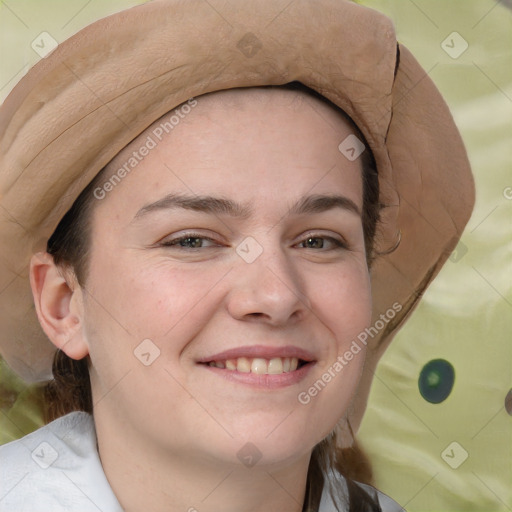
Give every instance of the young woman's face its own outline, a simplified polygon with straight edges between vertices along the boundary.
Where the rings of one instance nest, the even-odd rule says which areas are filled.
[[[105,173],[105,181],[115,174],[123,178],[97,190],[92,220],[92,244],[89,273],[83,295],[83,338],[90,352],[95,419],[103,429],[121,432],[152,449],[167,450],[170,454],[236,462],[252,456],[259,464],[290,461],[307,455],[346,412],[357,385],[364,361],[364,348],[350,358],[344,357],[355,338],[370,322],[371,296],[361,217],[362,187],[360,160],[349,161],[337,147],[353,131],[344,119],[324,103],[297,92],[255,89],[227,91],[204,96],[178,112],[165,131],[162,127],[172,113],[157,122],[117,156]]]

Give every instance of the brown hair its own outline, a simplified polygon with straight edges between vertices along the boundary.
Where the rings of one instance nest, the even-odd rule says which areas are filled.
[[[303,512],[310,512],[318,510],[323,489],[333,470],[338,471],[346,480],[347,490],[339,488],[333,497],[341,507],[348,505],[350,512],[361,511],[381,511],[376,496],[371,496],[353,480],[371,484],[372,478],[371,464],[353,436],[353,445],[348,448],[341,448],[338,444],[334,431],[314,448],[309,464]],[[88,272],[88,255],[92,245],[90,216],[94,202],[93,192],[104,176],[101,171],[83,191],[62,219],[47,243],[47,252],[52,255],[56,264],[71,268],[81,286],[85,285]],[[88,368],[89,357],[75,361],[59,350],[55,356],[52,369],[54,378],[45,388],[46,421],[49,421],[73,411],[85,411],[93,414],[92,394]],[[262,87],[281,88],[304,92],[327,103],[344,117],[352,125],[356,135],[365,145],[366,149],[361,156],[363,188],[363,208],[362,219],[367,261],[370,268],[374,255],[374,241],[380,212],[378,175],[374,158],[363,135],[347,114],[336,105],[323,96],[299,82],[292,82],[281,86],[264,86]]]

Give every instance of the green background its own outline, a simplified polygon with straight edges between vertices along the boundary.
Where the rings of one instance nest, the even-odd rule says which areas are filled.
[[[394,21],[399,41],[410,49],[442,92],[462,133],[473,168],[477,192],[476,206],[458,248],[427,292],[412,318],[399,333],[379,364],[359,437],[374,466],[376,487],[391,496],[410,512],[431,511],[512,511],[512,417],[505,411],[505,398],[512,386],[512,171],[512,1],[472,0],[366,0],[359,3],[386,13]],[[30,44],[43,32],[48,32],[58,43],[96,19],[143,2],[122,0],[62,1],[9,0],[0,2],[0,102],[39,57]],[[42,424],[39,390],[21,383],[1,361],[0,390],[0,443],[8,442],[30,432]],[[448,360],[455,369],[455,384],[449,397],[438,405],[423,400],[418,388],[418,377],[425,363],[440,358]],[[444,51],[451,46],[455,52],[466,44],[468,49],[455,58]],[[441,457],[447,448],[451,459]]]

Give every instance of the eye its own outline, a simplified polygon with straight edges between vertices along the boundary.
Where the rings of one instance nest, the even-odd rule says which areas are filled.
[[[188,249],[198,249],[216,246],[218,247],[220,245],[212,239],[201,235],[196,233],[189,233],[185,235],[177,238],[166,240],[161,242],[161,246],[168,247]]]
[[[348,249],[348,245],[343,241],[337,239],[333,237],[316,234],[309,234],[303,241],[298,244],[303,247],[309,249],[318,249],[329,250],[344,249]],[[306,244],[305,246],[301,244]]]

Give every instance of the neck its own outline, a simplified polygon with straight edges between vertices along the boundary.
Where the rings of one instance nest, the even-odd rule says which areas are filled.
[[[290,463],[248,467],[223,461],[208,459],[207,455],[194,455],[190,453],[171,453],[144,440],[124,424],[120,425],[95,417],[99,451],[103,468],[110,484],[121,505],[126,512],[149,510],[153,512],[218,512],[260,512],[274,510],[285,512],[302,512],[310,453]]]

